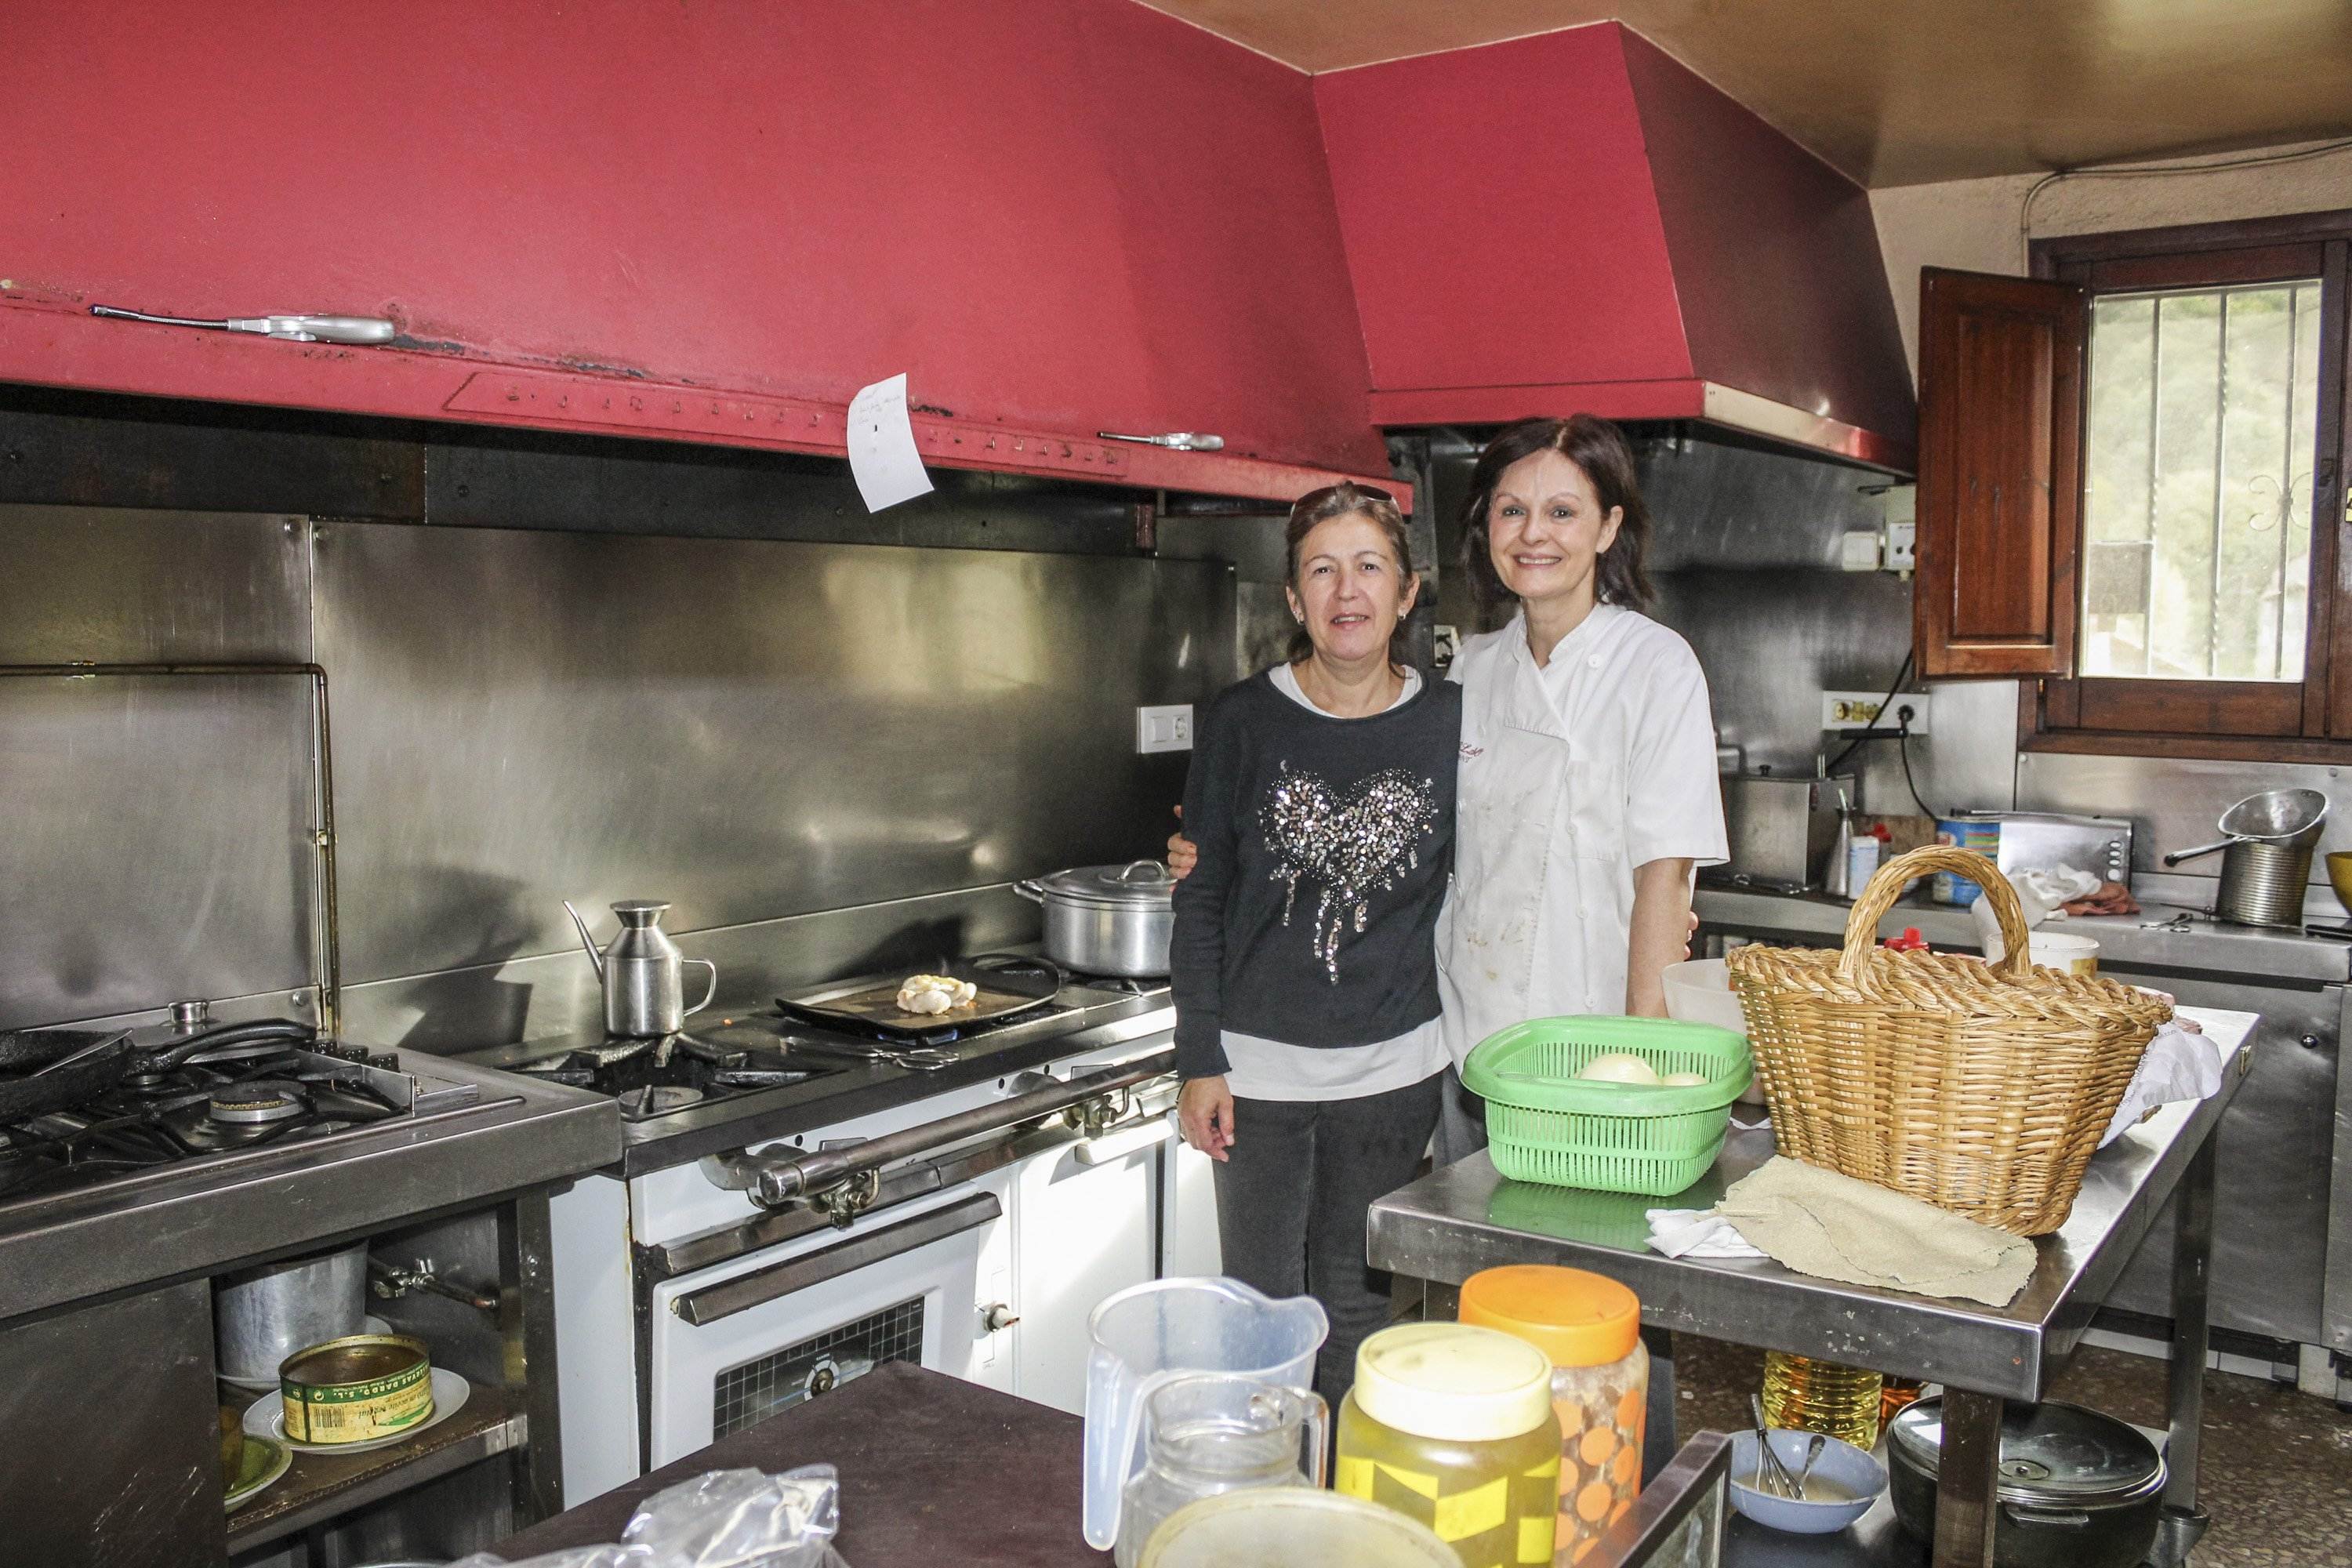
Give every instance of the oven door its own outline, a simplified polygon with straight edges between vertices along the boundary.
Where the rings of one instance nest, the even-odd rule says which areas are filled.
[[[1008,1223],[995,1184],[979,1183],[958,1188],[943,1201],[909,1215],[903,1206],[653,1288],[650,1314],[650,1464],[663,1466],[887,1361],[905,1361],[959,1376],[969,1376],[975,1342],[978,1279],[982,1258]]]

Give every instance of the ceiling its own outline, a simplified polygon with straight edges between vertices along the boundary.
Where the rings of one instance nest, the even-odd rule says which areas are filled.
[[[2352,134],[2352,0],[1143,0],[1147,4],[1310,73],[1487,43],[1616,17],[1864,184],[1878,187],[2028,172],[2149,156],[2253,147]]]

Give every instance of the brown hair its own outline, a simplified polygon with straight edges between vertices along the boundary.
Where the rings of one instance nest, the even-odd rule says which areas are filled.
[[[1643,563],[1652,523],[1639,489],[1633,451],[1622,430],[1611,421],[1583,412],[1564,418],[1528,418],[1505,427],[1487,443],[1475,468],[1462,519],[1463,561],[1483,623],[1491,626],[1503,621],[1517,599],[1503,583],[1492,562],[1487,514],[1503,473],[1514,464],[1542,450],[1554,450],[1575,464],[1591,484],[1604,517],[1611,509],[1623,509],[1618,535],[1596,562],[1596,592],[1601,601],[1638,610],[1647,609],[1655,595]]]
[[[1322,522],[1351,514],[1363,514],[1379,526],[1401,573],[1401,584],[1417,581],[1412,562],[1408,527],[1393,499],[1386,492],[1346,480],[1306,493],[1294,503],[1286,530],[1286,585],[1295,594],[1299,590],[1300,552],[1307,536]],[[1389,642],[1391,663],[1406,664],[1404,617],[1401,615]],[[1312,641],[1303,626],[1294,632],[1287,658],[1294,663],[1312,651]]]

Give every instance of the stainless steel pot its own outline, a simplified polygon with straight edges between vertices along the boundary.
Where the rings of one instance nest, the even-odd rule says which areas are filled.
[[[1993,1555],[1994,1568],[2137,1568],[2156,1542],[2167,1475],[2166,1462],[2151,1442],[2126,1422],[2080,1406],[2052,1401],[2034,1406],[2009,1405],[2004,1412],[2000,1444],[1998,1504]],[[1932,1541],[1941,1435],[1941,1398],[1927,1398],[1907,1406],[1887,1427],[1891,1501],[1904,1529]]]
[[[2315,847],[2324,832],[2331,804],[2323,793],[2305,788],[2263,792],[2234,803],[2220,818],[2217,828],[2226,837],[2212,844],[2163,857],[2168,868],[2221,849],[2224,858],[2214,913],[2221,919],[2260,926],[2300,928]]]
[[[234,1382],[276,1384],[280,1364],[291,1354],[313,1345],[361,1332],[364,1324],[368,1248],[364,1242],[330,1253],[276,1263],[224,1279],[216,1288],[215,1308],[218,1374]]]
[[[1127,865],[1079,868],[1014,884],[1015,890],[1045,909],[1045,951],[1056,963],[1082,973],[1126,978],[1160,977],[1169,974],[1175,879],[1162,862],[1140,859]]]

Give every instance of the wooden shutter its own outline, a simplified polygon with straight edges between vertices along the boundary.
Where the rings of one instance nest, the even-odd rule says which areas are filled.
[[[2083,369],[2086,316],[2085,291],[2074,284],[1926,268],[1922,279],[1915,640],[1920,676],[1928,678],[2063,676],[2073,670],[2077,612]]]

